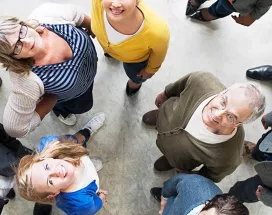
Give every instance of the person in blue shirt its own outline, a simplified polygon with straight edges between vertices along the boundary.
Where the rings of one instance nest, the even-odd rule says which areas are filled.
[[[107,191],[99,190],[99,178],[95,167],[88,155],[89,154],[85,147],[90,135],[97,131],[103,125],[105,118],[105,114],[99,113],[94,116],[87,124],[84,128],[73,135],[53,136],[47,136],[42,138],[36,152],[31,155],[26,155],[21,159],[16,172],[16,180],[19,194],[25,199],[45,204],[54,204],[68,215],[92,215],[99,211],[104,203],[107,201]]]

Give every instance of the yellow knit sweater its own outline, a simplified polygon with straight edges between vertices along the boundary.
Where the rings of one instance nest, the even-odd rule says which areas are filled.
[[[92,30],[96,36],[105,53],[107,53],[117,60],[128,63],[133,63],[142,62],[148,59],[148,63],[145,71],[149,73],[155,73],[160,67],[165,58],[167,52],[170,34],[169,29],[167,22],[145,4],[141,1],[138,6],[138,7],[142,12],[144,16],[144,25],[141,31],[135,35],[120,43],[116,44],[111,44],[108,40],[104,24],[104,9],[102,4],[102,0],[92,0],[92,19],[91,24]]]

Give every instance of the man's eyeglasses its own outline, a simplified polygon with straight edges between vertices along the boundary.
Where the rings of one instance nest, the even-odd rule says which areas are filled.
[[[226,111],[224,114],[226,115],[227,123],[228,124],[238,124],[242,122],[238,122],[237,117],[233,114]],[[219,94],[218,97],[219,97],[219,101],[221,106],[221,110],[224,110],[226,108],[227,104],[227,100],[224,96],[223,94]]]
[[[19,33],[19,37],[15,45],[14,51],[13,51],[12,55],[19,55],[21,53],[23,46],[23,42],[20,41],[20,40],[25,38],[27,34],[28,28],[26,25],[21,25],[20,31]]]

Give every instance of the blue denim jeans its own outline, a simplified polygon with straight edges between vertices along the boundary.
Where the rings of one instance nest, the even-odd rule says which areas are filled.
[[[229,15],[233,12],[235,12],[235,10],[232,4],[227,0],[217,0],[216,2],[209,7],[209,13],[213,16],[217,18],[221,18],[225,17]],[[197,3],[201,5],[202,4],[207,0],[196,0]]]
[[[165,182],[162,191],[162,195],[164,198],[168,198],[167,204],[164,210],[163,215],[177,214],[188,214],[191,210],[200,205],[205,203],[206,201],[211,199],[218,194],[222,194],[222,191],[210,180],[202,176],[194,174],[178,174]]]
[[[139,84],[140,84],[147,80],[145,79],[140,78],[142,77],[137,76],[140,72],[143,68],[144,69],[147,65],[148,60],[145,61],[137,63],[125,63],[124,61],[123,66],[125,71],[127,75],[134,83]]]

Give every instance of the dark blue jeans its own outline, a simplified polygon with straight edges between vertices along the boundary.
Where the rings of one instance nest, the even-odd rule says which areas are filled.
[[[227,0],[217,0],[216,2],[209,7],[209,13],[213,16],[217,18],[221,18],[225,17],[229,15],[233,12],[235,12],[235,10],[232,4]],[[207,0],[196,0],[197,3],[201,5],[202,4]]]
[[[125,71],[127,75],[134,83],[139,84],[143,83],[143,82],[147,80],[145,79],[140,78],[142,77],[137,76],[140,72],[143,69],[147,66],[147,62],[149,61],[143,61],[145,62],[133,63],[125,63],[124,61],[123,66]]]
[[[80,114],[84,113],[88,111],[92,108],[93,104],[93,97],[92,93],[93,87],[93,83],[90,88],[82,95],[76,98],[66,101],[67,102],[58,103],[54,106],[53,111],[54,112],[56,116],[62,115],[65,119],[69,114]]]

